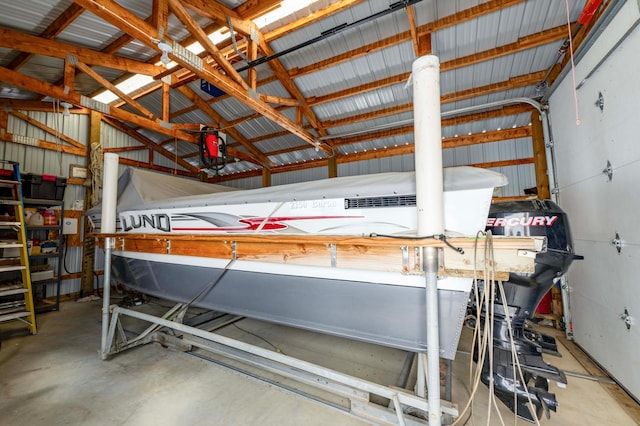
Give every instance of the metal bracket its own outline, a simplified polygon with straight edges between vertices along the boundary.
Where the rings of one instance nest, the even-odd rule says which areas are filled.
[[[596,105],[603,113],[604,107],[604,98],[601,92],[599,92],[598,98],[595,103],[595,107]]]
[[[624,311],[624,313],[619,315],[619,319],[620,319],[625,323],[627,330],[630,330],[632,323],[632,318],[629,313],[627,308],[625,306]]]
[[[615,237],[611,242],[611,243],[617,250],[618,254],[620,254],[622,249],[622,240],[621,240],[618,232],[616,232]]]
[[[409,272],[409,250],[408,246],[403,246],[401,247],[402,259],[402,272],[405,273],[405,274]]]
[[[337,248],[336,244],[329,244],[331,260],[331,267],[333,268],[337,267]]]
[[[231,243],[232,253],[232,259],[235,261],[237,258],[237,248],[236,241],[232,241]]]
[[[171,241],[172,240],[168,239],[166,241],[165,239],[166,245],[166,254],[171,254]]]
[[[613,170],[612,166],[609,160],[607,160],[607,162],[606,166],[602,171],[602,173],[607,175],[608,176],[608,180],[610,181],[612,180]]]

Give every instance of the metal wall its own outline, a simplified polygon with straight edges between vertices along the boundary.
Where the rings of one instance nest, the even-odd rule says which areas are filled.
[[[0,141],[0,158],[20,163],[21,173],[49,174],[69,178],[70,166],[76,164],[85,166],[85,158],[56,151],[42,149],[36,147]],[[88,137],[89,117],[82,114],[73,114],[66,116],[60,113],[52,113],[32,111],[24,114],[73,139],[78,142],[86,145]],[[16,117],[9,115],[8,124],[8,132],[13,134],[66,145],[66,142],[61,141],[55,136]],[[82,247],[70,247],[65,252],[66,266],[65,270],[69,273],[81,271]],[[68,184],[65,189],[64,200],[64,206],[65,210],[73,209],[76,200],[83,201],[85,190],[83,186]],[[80,279],[61,281],[61,294],[66,294],[78,292],[80,288]],[[47,285],[47,295],[51,297],[54,293],[54,285]],[[56,258],[49,261],[56,269]]]
[[[640,399],[640,292],[638,288],[638,260],[640,256],[640,231],[637,214],[640,209],[640,148],[638,144],[640,99],[640,84],[636,73],[640,66],[640,12],[638,2],[628,1],[576,67],[576,81],[580,87],[575,92],[579,108],[580,125],[576,125],[573,78],[568,74],[550,98],[551,119],[557,156],[560,205],[569,213],[577,253],[585,256],[585,260],[573,263],[568,275],[575,341],[616,378],[636,399]],[[603,172],[609,160],[613,171],[611,181]],[[620,236],[621,252],[612,244],[617,232]],[[604,102],[602,111],[596,104],[601,92]],[[630,35],[615,48],[628,30]]]

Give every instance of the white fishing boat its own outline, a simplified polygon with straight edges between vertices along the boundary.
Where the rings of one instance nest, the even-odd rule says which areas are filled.
[[[408,264],[417,263],[416,253],[397,253],[391,256],[370,251],[351,250],[346,261],[330,241],[335,238],[416,237],[417,226],[415,172],[393,173],[337,178],[249,190],[237,190],[130,168],[120,178],[118,187],[117,234],[123,237],[120,245],[117,240],[112,255],[112,279],[137,291],[178,302],[189,302],[197,306],[418,352],[426,351],[424,277]],[[446,233],[451,236],[472,235],[484,230],[494,188],[506,185],[506,176],[493,171],[469,167],[444,168],[444,208]],[[453,360],[466,309],[471,278],[446,277],[438,281],[441,355]],[[270,255],[263,241],[283,241],[297,246],[296,256]],[[209,249],[196,243],[197,238],[218,236],[218,247]],[[235,240],[244,241],[243,245],[257,252],[239,257]],[[88,213],[96,227],[100,228],[100,211],[96,209]],[[327,240],[325,256],[316,256],[318,243]],[[142,237],[137,244],[123,243],[133,236]]]

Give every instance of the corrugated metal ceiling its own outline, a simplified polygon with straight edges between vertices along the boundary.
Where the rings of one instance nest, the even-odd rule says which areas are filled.
[[[342,135],[410,120],[413,114],[405,111],[375,117],[376,111],[412,103],[412,91],[404,78],[379,88],[378,82],[408,73],[415,58],[414,45],[410,39],[328,66],[317,66],[313,72],[297,76],[298,69],[326,61],[364,46],[410,31],[407,11],[400,10],[279,58],[282,65],[294,75],[293,82],[310,105],[319,122],[352,117],[368,112],[375,118],[320,130],[306,127],[317,138],[322,131],[329,135]],[[494,49],[546,30],[566,24],[565,3],[557,0],[529,0],[435,30],[430,35],[432,50],[443,63]],[[563,36],[539,46],[484,60],[459,68],[443,72],[441,76],[441,94],[450,95],[508,81],[513,78],[547,70],[555,64]],[[326,156],[295,135],[268,137],[281,133],[282,127],[269,119],[258,116],[234,125],[242,140],[228,136],[230,144],[236,149],[248,152],[242,145],[257,140],[253,145],[264,154],[280,152],[268,158],[276,165],[294,164]],[[322,33],[345,23],[352,23],[388,8],[391,2],[370,0],[360,2],[339,12],[301,26],[269,42],[271,49],[278,52],[317,37]],[[73,2],[30,1],[28,5],[1,0],[3,10],[0,26],[39,36]],[[56,40],[96,50],[104,49],[125,33],[117,25],[86,11],[57,35]],[[424,0],[413,6],[417,27],[422,26],[488,2],[468,0],[448,1]],[[532,98],[540,95],[533,82],[526,85],[476,93],[442,105],[444,111],[522,96]],[[215,100],[200,90],[198,78],[187,86],[210,104],[226,123],[256,115],[251,107],[233,97],[225,96]],[[64,60],[35,54],[17,70],[21,73],[46,82],[59,84],[63,76]],[[444,137],[481,132],[485,130],[527,125],[531,114],[525,113],[442,128]],[[336,141],[339,151],[343,153],[363,152],[412,143],[412,132],[343,145]],[[275,71],[266,63],[257,67],[259,81],[272,81],[259,87],[256,92],[285,98],[293,97],[280,80],[272,80]],[[132,39],[115,53],[120,56],[145,62],[157,56],[158,50]],[[279,20],[262,29],[264,34],[324,9],[335,1],[322,0],[284,19]],[[152,15],[152,2],[145,0],[122,0],[117,3],[143,20]],[[38,99],[39,95],[6,83],[0,83],[0,99]],[[208,124],[216,122],[206,112],[196,109],[172,118],[172,122]],[[162,114],[162,97],[158,90],[137,100],[159,118]],[[87,95],[95,94],[101,85],[84,75],[78,75],[73,85],[77,92]],[[171,90],[170,109],[172,114],[190,109],[192,103],[177,90]],[[172,39],[183,40],[189,36],[187,29],[171,14],[167,32]],[[232,161],[226,170],[235,173],[254,169],[260,165],[246,161]],[[0,66],[8,66],[18,53],[6,47],[0,47]],[[93,68],[111,82],[123,76],[124,72],[103,67]],[[585,0],[570,0],[570,20],[575,21],[584,6]],[[151,130],[139,130],[149,139],[161,142],[172,138]],[[194,144],[180,141],[177,150],[182,157],[194,153]],[[294,123],[297,119],[295,107],[281,107],[280,112]],[[202,28],[214,21],[191,12]],[[336,96],[341,91],[349,91],[361,85],[371,85],[360,92]],[[246,2],[226,0],[218,2],[234,9]],[[480,162],[480,156],[468,154],[469,162]],[[305,116],[301,125],[307,126],[311,121]],[[236,69],[247,64],[242,60],[236,63]],[[134,113],[135,108],[125,107]]]

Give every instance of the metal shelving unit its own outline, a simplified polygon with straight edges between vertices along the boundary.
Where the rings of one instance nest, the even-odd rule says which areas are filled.
[[[36,313],[40,313],[59,309],[61,280],[63,262],[64,242],[62,228],[62,219],[64,215],[64,202],[59,200],[24,198],[23,201],[25,207],[47,208],[60,207],[60,214],[56,225],[33,226],[27,224],[26,229],[28,239],[35,239],[53,241],[57,243],[56,251],[48,253],[29,254],[29,261],[31,266],[32,284],[36,306]],[[39,280],[34,278],[33,274],[44,265],[54,266],[54,274],[52,278],[43,279]],[[56,260],[53,265],[49,262],[50,258]],[[52,233],[56,234],[54,239],[49,238]],[[55,297],[54,301],[48,300]]]

